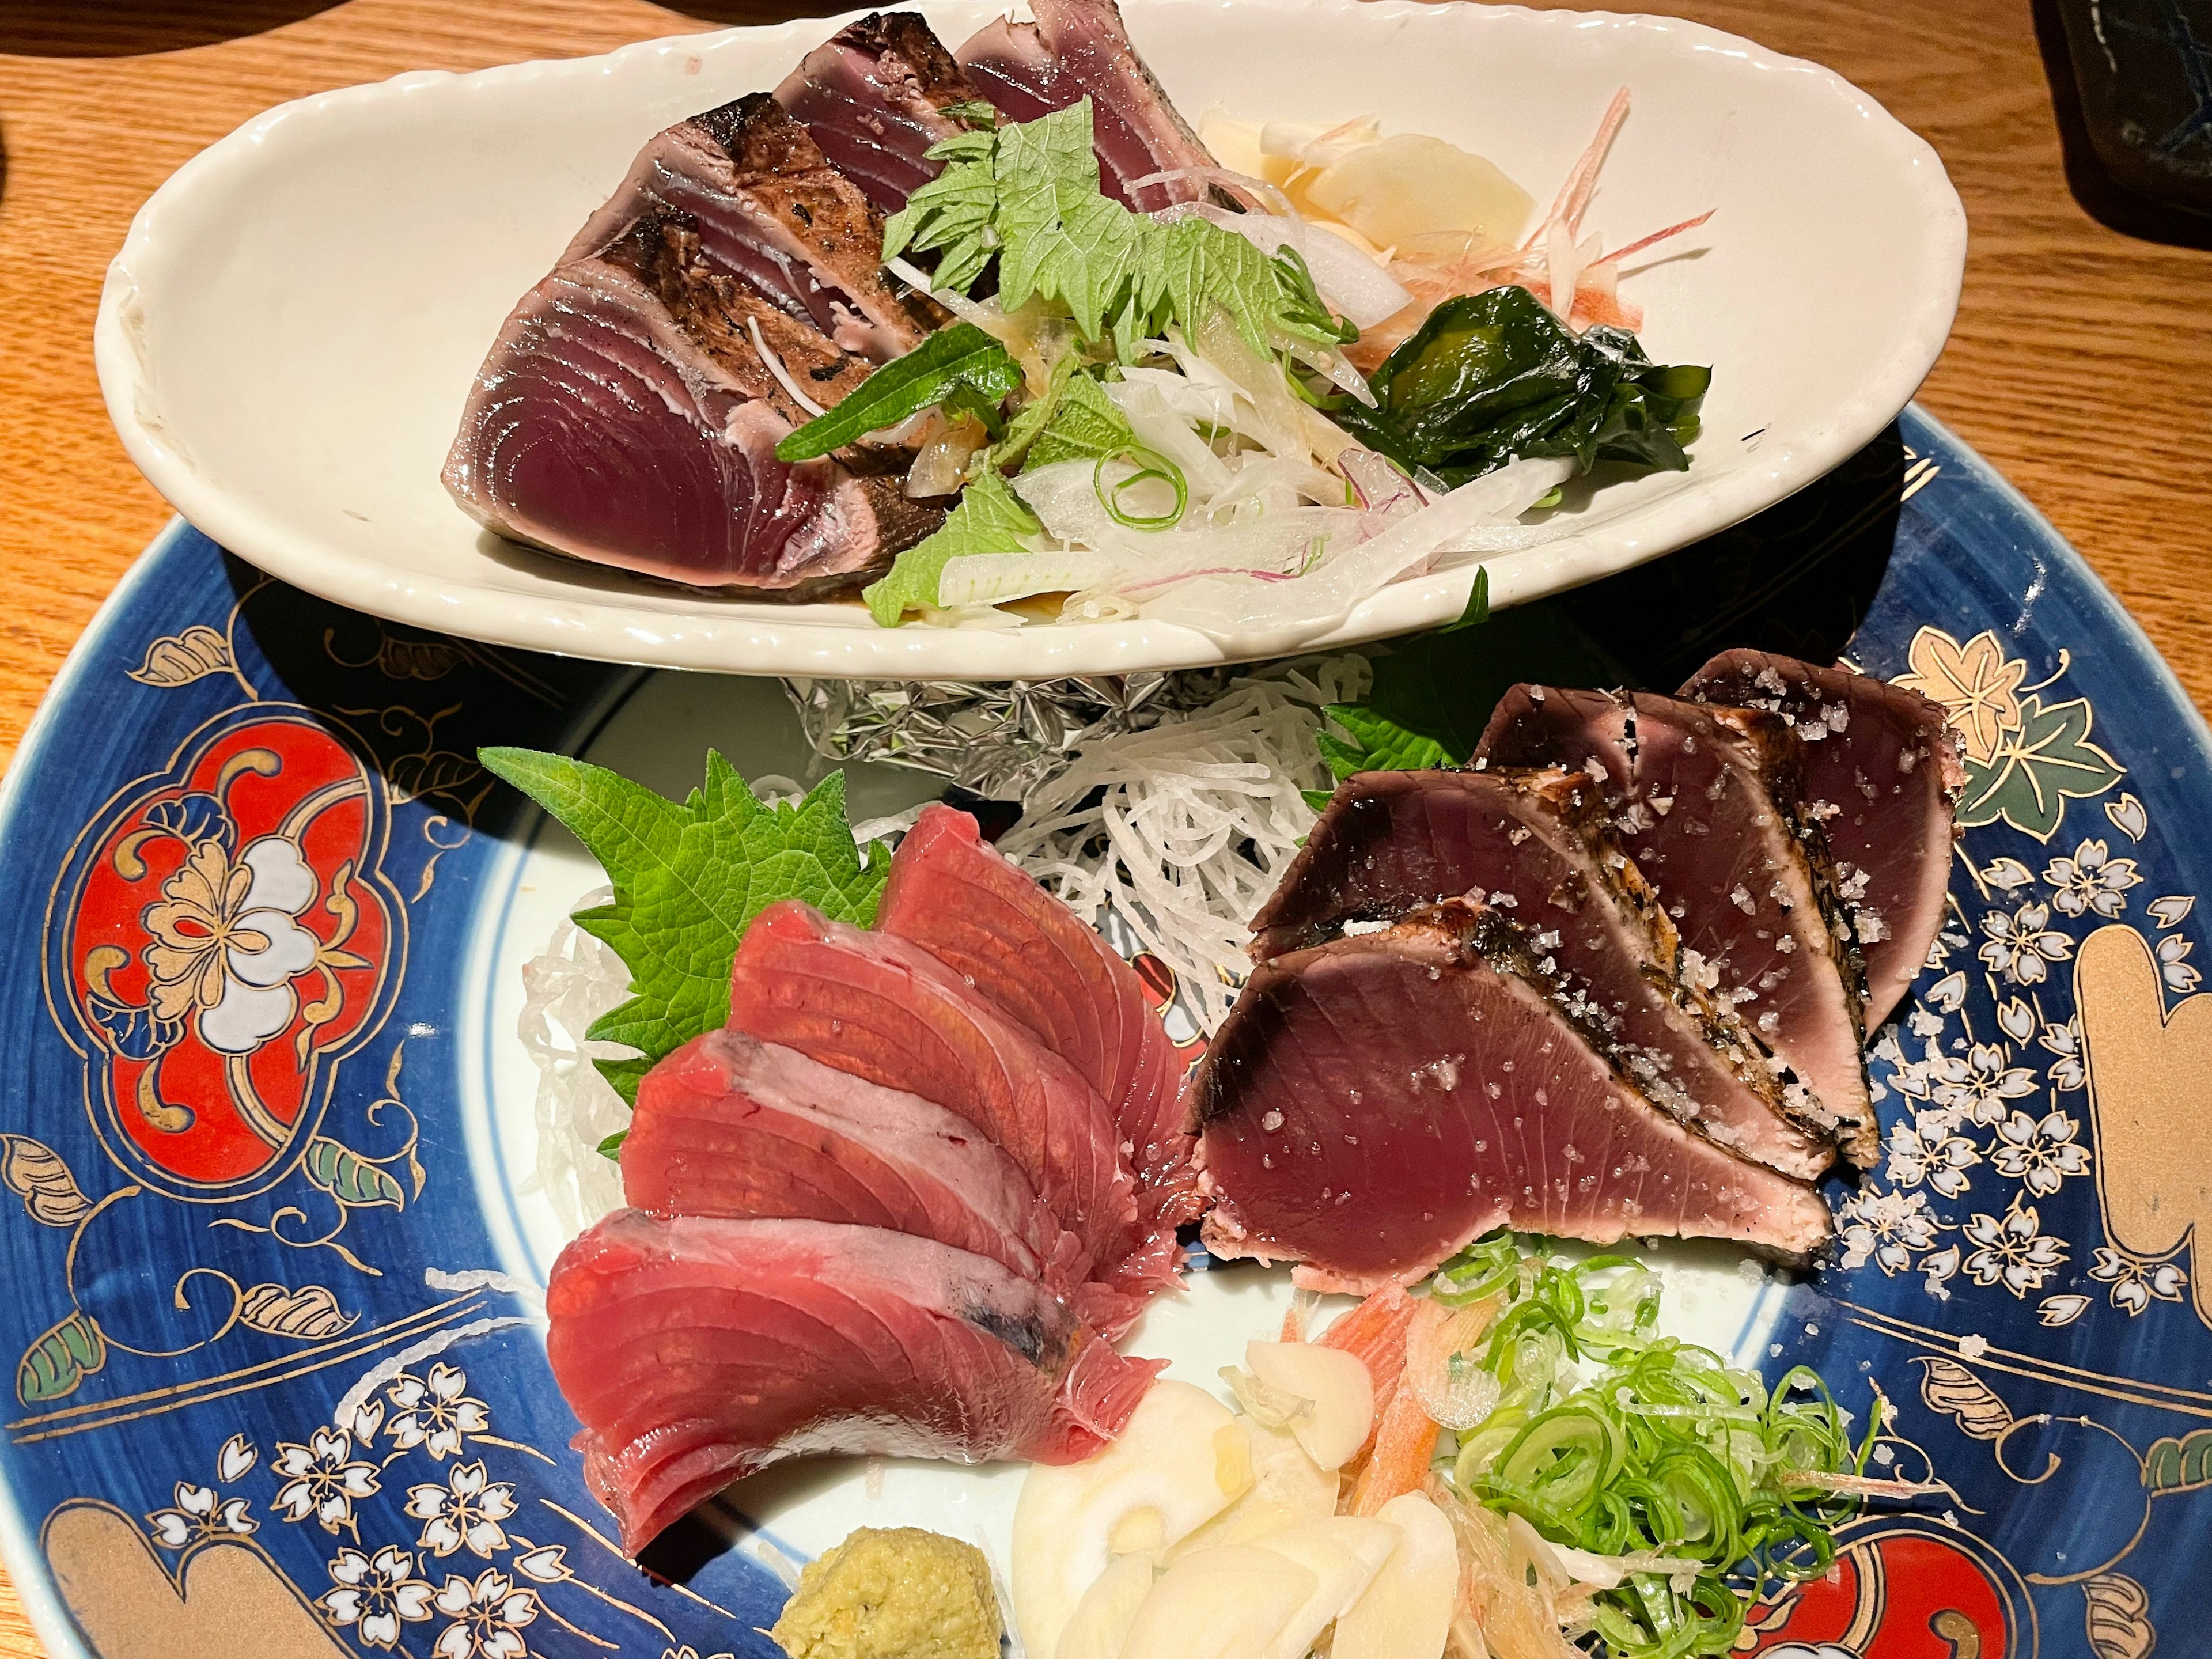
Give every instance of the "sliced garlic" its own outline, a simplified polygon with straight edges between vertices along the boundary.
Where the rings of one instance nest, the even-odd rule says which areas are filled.
[[[1509,246],[1518,240],[1534,209],[1534,200],[1492,162],[1433,137],[1401,132],[1364,144],[1346,148],[1331,165],[1300,183],[1304,196],[1322,212],[1346,222],[1377,246],[1404,246],[1424,235],[1451,232]]]
[[[1373,1382],[1364,1364],[1356,1357],[1329,1347],[1307,1343],[1274,1343],[1255,1340],[1247,1345],[1247,1367],[1266,1387],[1311,1402],[1312,1413],[1289,1422],[1290,1430],[1313,1462],[1323,1470],[1337,1470],[1365,1443],[1374,1419]]]
[[[1459,1583],[1459,1565],[1455,1535],[1449,1519],[1429,1499],[1418,1492],[1390,1499],[1375,1518],[1395,1525],[1401,1534],[1400,1544],[1358,1599],[1338,1620],[1331,1649],[1332,1659],[1438,1659],[1443,1650]]]
[[[1138,1612],[1152,1590],[1156,1577],[1152,1556],[1134,1553],[1115,1559],[1086,1591],[1061,1632],[1053,1659],[1118,1659]]]
[[[1392,1555],[1401,1536],[1395,1525],[1376,1518],[1336,1516],[1309,1522],[1260,1538],[1253,1546],[1284,1557],[1314,1574],[1316,1590],[1293,1612],[1262,1653],[1261,1659],[1302,1659],[1321,1632],[1358,1601]]]
[[[1188,1556],[1160,1578],[1138,1611],[1118,1659],[1261,1659],[1287,1622],[1315,1594],[1320,1583],[1316,1573],[1280,1554],[1252,1544],[1205,1550]]]
[[[1272,1430],[1248,1423],[1243,1425],[1246,1463],[1252,1475],[1249,1488],[1232,1504],[1170,1550],[1163,1559],[1167,1565],[1197,1550],[1248,1541],[1302,1522],[1327,1517],[1335,1513],[1340,1486],[1338,1475],[1315,1464],[1288,1430]]]
[[[1249,1458],[1221,1457],[1217,1441],[1223,1430],[1237,1427],[1231,1412],[1209,1393],[1186,1382],[1153,1382],[1118,1438],[1081,1463],[1056,1467],[1032,1465],[1015,1509],[1010,1577],[1014,1613],[1026,1651],[1034,1656],[1054,1656],[1064,1627],[1087,1591],[1118,1555],[1152,1553],[1176,1543],[1242,1496],[1251,1478]]]

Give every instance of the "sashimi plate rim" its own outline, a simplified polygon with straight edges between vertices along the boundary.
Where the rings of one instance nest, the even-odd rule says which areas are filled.
[[[402,118],[414,100],[465,98],[550,78],[647,90],[647,77],[722,50],[810,46],[860,12],[634,44],[597,58],[535,61],[459,75],[423,71],[306,98],[265,112],[189,161],[141,209],[110,270],[95,326],[95,355],[112,420],[135,461],[188,520],[240,556],[319,596],[392,619],[498,644],[623,662],[730,672],[994,679],[1206,665],[1237,655],[1186,627],[1146,620],[995,629],[879,629],[854,605],[797,605],[680,590],[606,568],[486,549],[495,538],[477,534],[457,574],[409,568],[342,544],[326,532],[337,502],[272,499],[265,480],[235,487],[206,477],[191,459],[193,434],[172,426],[160,400],[160,365],[148,360],[147,307],[160,304],[165,285],[185,283],[224,227],[214,207],[231,174],[252,174],[343,123]],[[1589,529],[1490,562],[1492,603],[1502,608],[1587,582],[1726,527],[1802,488],[1851,455],[1903,406],[1940,353],[1955,311],[1966,238],[1963,212],[1933,149],[1834,71],[1686,21],[1636,14],[1575,14],[1408,0],[1263,0],[1235,11],[1328,15],[1360,26],[1543,29],[1565,42],[1596,29],[1661,36],[1671,52],[1725,57],[1749,73],[1802,76],[1809,97],[1839,98],[1862,115],[1870,156],[1893,168],[1903,194],[1885,257],[1911,256],[1920,301],[1897,317],[1889,351],[1810,417],[1769,423],[1761,447],[1736,449],[1735,434],[1708,432],[1685,479],[1638,480],[1658,493],[1622,507],[1599,498]],[[1472,574],[1465,563],[1387,587],[1313,643],[1328,647],[1402,633],[1448,620],[1463,606]],[[1218,8],[1210,0],[1132,0],[1137,33]],[[981,19],[994,7],[924,6],[932,16]],[[1155,51],[1172,75],[1175,47]]]

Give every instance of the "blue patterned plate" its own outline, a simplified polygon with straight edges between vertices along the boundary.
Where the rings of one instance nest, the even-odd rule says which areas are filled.
[[[38,1626],[56,1653],[175,1659],[203,1655],[763,1655],[782,1588],[763,1557],[816,1551],[863,1520],[916,1522],[1000,1542],[1018,1473],[819,1464],[750,1482],[630,1563],[586,1492],[542,1352],[537,1290],[578,1196],[539,1160],[533,1065],[515,1032],[521,972],[596,876],[577,852],[476,767],[479,743],[520,743],[594,752],[673,792],[714,743],[750,773],[801,770],[805,752],[772,684],[616,671],[398,629],[272,583],[179,526],[134,568],[63,671],[0,795],[3,1104],[0,1108],[0,1352],[13,1359],[0,1544]],[[2212,1274],[2193,1233],[2212,1217],[2212,1000],[2198,999],[2195,902],[2212,887],[2206,730],[2140,634],[2051,529],[1954,438],[1915,413],[1826,484],[1699,549],[1576,596],[1553,616],[1658,684],[1724,642],[1834,651],[1941,700],[1966,733],[1970,776],[1948,924],[1901,1024],[1876,1050],[1887,1164],[1856,1188],[1838,1185],[1839,1259],[1804,1283],[1766,1279],[1710,1248],[1668,1252],[1687,1330],[1763,1364],[1814,1363],[1862,1410],[1875,1389],[1892,1404],[1881,1456],[1895,1473],[1948,1481],[1949,1495],[1854,1526],[1836,1572],[1754,1613],[1750,1648],[1796,1659],[2143,1659],[2161,1628],[2180,1652],[2212,1550]],[[1138,1339],[1196,1377],[1271,1321],[1281,1277],[1245,1269],[1206,1274]],[[856,817],[911,801],[910,775],[856,778]]]

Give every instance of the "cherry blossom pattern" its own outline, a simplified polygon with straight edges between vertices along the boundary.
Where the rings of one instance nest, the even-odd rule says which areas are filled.
[[[203,840],[162,888],[163,899],[145,911],[144,924],[152,939],[143,953],[149,974],[150,1003],[160,1018],[178,1022],[197,1011],[200,1036],[210,1049],[227,1054],[248,1054],[291,1024],[297,1006],[291,980],[314,967],[322,942],[295,920],[319,891],[319,879],[289,840],[265,836],[247,847],[234,865],[221,839]]]
[[[213,1488],[179,1481],[174,1488],[173,1507],[152,1512],[145,1517],[155,1541],[164,1548],[175,1550],[212,1539],[249,1535],[257,1530],[258,1523],[247,1516],[248,1500],[238,1496],[222,1500]]]
[[[2019,860],[2009,857],[2001,857],[1979,872],[1982,881],[1989,886],[2008,893],[2032,884],[2035,879],[2033,872]]]
[[[2005,1102],[2033,1094],[2037,1086],[2031,1069],[2008,1065],[2009,1053],[2002,1045],[1974,1044],[1965,1055],[1930,1055],[1934,1101],[1951,1112],[1984,1126],[2002,1122],[2006,1112]]]
[[[2106,803],[2105,810],[2108,817],[2115,826],[2129,835],[2132,841],[2140,842],[2148,830],[2148,815],[2142,802],[2132,793],[2124,792],[2117,800]]]
[[[2040,1199],[2057,1194],[2064,1178],[2087,1173],[2089,1153],[2076,1141],[2077,1126],[2072,1118],[2055,1109],[2037,1119],[2017,1109],[1997,1128],[1997,1139],[1991,1151],[1991,1162],[2008,1177],[2021,1182],[2027,1190]]]
[[[680,1647],[673,1647],[665,1650],[660,1659],[702,1659],[696,1650],[687,1644]],[[724,1652],[708,1656],[705,1659],[734,1659],[734,1655]]]
[[[1964,1171],[1982,1161],[1980,1152],[1970,1139],[1954,1133],[1948,1113],[1934,1113],[1894,1125],[1889,1133],[1886,1174],[1897,1188],[1916,1188],[1924,1182],[1932,1190],[1954,1200],[1967,1189],[1970,1182]]]
[[[2075,941],[2066,933],[2051,930],[2049,906],[2036,901],[2021,905],[2015,912],[1994,910],[1983,915],[1980,925],[1987,940],[1978,953],[1984,966],[2017,985],[2040,984],[2047,979],[2050,963],[2070,959]]]
[[[2110,1285],[2110,1301],[2132,1316],[2142,1315],[2153,1298],[2179,1303],[2188,1283],[2187,1274],[2177,1263],[2169,1261],[2145,1261],[2110,1248],[2098,1247],[2088,1276]]]
[[[1960,1272],[1962,1252],[1956,1243],[1925,1256],[1919,1264],[1927,1293],[1936,1299],[1948,1301],[1951,1293],[1947,1285]]]
[[[489,1567],[473,1580],[450,1575],[434,1599],[437,1611],[453,1621],[438,1638],[432,1650],[441,1659],[519,1659],[528,1652],[527,1643],[519,1632],[536,1620],[539,1608],[537,1593],[515,1587],[507,1574]]]
[[[2044,880],[2055,890],[2051,902],[2061,913],[2076,918],[2088,912],[2106,919],[2118,918],[2125,909],[2124,892],[2142,881],[2133,859],[2111,859],[2106,841],[2084,839],[2071,857],[2055,857],[2044,871]]]
[[[397,1646],[404,1623],[428,1621],[434,1591],[432,1585],[416,1576],[414,1557],[388,1545],[368,1555],[357,1549],[341,1548],[328,1567],[334,1586],[318,1603],[332,1626],[353,1628],[360,1639],[368,1645],[388,1650]]]
[[[318,1428],[307,1444],[280,1443],[270,1468],[286,1481],[276,1492],[276,1504],[288,1522],[298,1522],[313,1516],[327,1533],[354,1524],[353,1502],[372,1496],[381,1488],[374,1465],[352,1459],[353,1442],[348,1431],[335,1428]]]
[[[151,1512],[145,1517],[155,1540],[164,1548],[180,1549],[216,1538],[247,1536],[258,1530],[258,1522],[247,1516],[248,1501],[241,1497],[223,1498],[216,1488],[179,1481],[174,1490],[173,1507]],[[258,1449],[242,1434],[233,1434],[216,1455],[218,1485],[234,1484],[252,1470],[258,1460]]]
[[[466,1376],[462,1370],[441,1363],[432,1364],[425,1378],[403,1372],[388,1388],[387,1395],[398,1412],[388,1426],[389,1438],[404,1451],[423,1447],[436,1462],[462,1452],[465,1436],[487,1432],[490,1425],[489,1411],[484,1401],[466,1395]]]
[[[2081,1090],[2086,1083],[2078,1017],[2062,1022],[2047,1023],[2039,1041],[2044,1048],[2056,1057],[2046,1070],[2051,1086],[2063,1092]]]
[[[2089,1297],[2073,1292],[2045,1297],[2039,1304],[2037,1312],[2039,1322],[2046,1328],[2062,1328],[2073,1322],[2092,1304]]]
[[[2146,908],[2161,929],[2178,927],[2191,911],[2196,902],[2193,895],[2164,896],[2150,902]]]
[[[489,1481],[483,1462],[455,1466],[447,1485],[424,1484],[410,1487],[404,1512],[424,1522],[417,1542],[442,1559],[463,1547],[487,1560],[509,1542],[501,1523],[517,1511],[512,1483]]]
[[[1929,1210],[1926,1193],[1884,1191],[1869,1188],[1851,1193],[1838,1208],[1838,1224],[1844,1252],[1841,1266],[1850,1270],[1872,1261],[1888,1277],[1912,1269],[1916,1253],[1934,1248],[1941,1223]]]
[[[2158,939],[2155,953],[2160,964],[2161,976],[2167,988],[2177,994],[2186,994],[2195,989],[2201,978],[2199,970],[2185,962],[2194,949],[2192,943],[2179,933],[2167,933]]]
[[[2015,1043],[2024,1043],[2035,1033],[2038,1019],[2037,1011],[2024,998],[2014,997],[1996,1006],[1996,1015],[1999,1028]]]
[[[2039,1216],[2034,1206],[2016,1203],[2001,1218],[1978,1212],[1961,1229],[1967,1242],[1974,1247],[1964,1258],[1963,1269],[1982,1286],[2002,1285],[2018,1299],[2029,1291],[2041,1289],[2051,1273],[2068,1261],[2063,1240],[2041,1234]]]

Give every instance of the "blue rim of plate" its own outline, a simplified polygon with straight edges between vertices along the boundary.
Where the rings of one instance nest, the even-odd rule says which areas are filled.
[[[579,744],[639,680],[639,671],[501,651],[386,625],[267,580],[181,524],[162,535],[109,598],[58,677],[0,787],[0,1045],[9,1072],[0,1115],[0,1350],[15,1366],[0,1458],[0,1547],[38,1628],[57,1654],[298,1653],[763,1655],[781,1587],[718,1526],[692,1525],[641,1566],[622,1559],[583,1482],[510,1236],[495,1206],[511,1184],[462,1116],[471,1020],[457,1017],[471,941],[504,904],[538,818],[475,767],[477,744]],[[1862,1411],[1869,1382],[1888,1400],[1885,1470],[1950,1490],[1848,1528],[1835,1571],[1753,1612],[1746,1650],[1824,1659],[1953,1650],[1997,1656],[2139,1656],[2188,1618],[2185,1595],[2212,1562],[2212,1263],[2194,1254],[2212,1159],[2212,998],[2199,998],[2196,902],[2212,884],[2212,737],[2139,630],[2051,527],[1962,443],[1916,409],[1866,502],[1890,544],[1848,655],[1943,701],[1967,736],[1966,824],[1944,936],[1873,1066],[1889,1157],[1863,1183],[1833,1186],[1843,1253],[1809,1278],[1762,1291],[1763,1365],[1814,1364]],[[1818,562],[1842,509],[1832,501],[1753,548],[1747,587]]]

